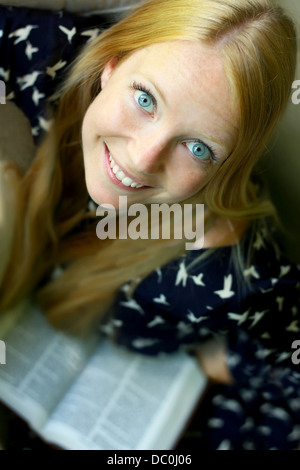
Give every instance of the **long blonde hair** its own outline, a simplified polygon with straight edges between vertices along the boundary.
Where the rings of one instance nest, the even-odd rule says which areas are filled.
[[[235,219],[254,219],[274,213],[270,201],[261,197],[251,178],[254,167],[275,128],[288,100],[295,71],[296,53],[295,31],[292,21],[286,17],[281,8],[266,0],[150,0],[143,3],[129,15],[87,45],[75,61],[61,90],[60,103],[56,112],[54,125],[39,149],[30,170],[19,178],[15,208],[15,227],[9,262],[1,285],[0,308],[4,310],[31,292],[35,293],[50,321],[61,326],[91,322],[106,311],[118,289],[127,280],[138,277],[142,278],[155,269],[183,252],[183,243],[169,244],[164,240],[113,240],[101,241],[96,238],[95,221],[85,214],[88,197],[85,184],[81,145],[81,129],[83,117],[92,101],[100,91],[101,75],[106,63],[112,59],[124,60],[140,48],[159,42],[182,39],[213,45],[219,49],[232,92],[240,111],[238,140],[232,154],[226,159],[201,193],[193,202],[205,202],[210,214]],[[51,280],[48,275],[57,264],[65,266],[64,273],[57,279]]]

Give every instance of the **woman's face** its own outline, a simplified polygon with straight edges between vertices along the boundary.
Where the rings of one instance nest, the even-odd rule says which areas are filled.
[[[118,64],[113,60],[106,65],[101,80],[102,90],[87,110],[83,123],[82,138],[87,188],[92,199],[99,204],[111,204],[118,208],[119,196],[127,196],[128,205],[139,202],[150,203],[172,203],[188,199],[203,188],[232,150],[237,139],[237,113],[232,103],[228,83],[221,60],[216,49],[188,41],[171,41],[152,45],[136,52]]]

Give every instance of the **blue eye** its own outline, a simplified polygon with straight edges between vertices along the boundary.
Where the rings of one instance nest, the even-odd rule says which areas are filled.
[[[186,142],[186,144],[185,144],[195,157],[201,160],[207,160],[211,158],[212,157],[210,149],[203,143],[198,141],[196,141],[191,142]]]
[[[150,114],[152,114],[154,110],[155,106],[153,99],[149,94],[144,91],[137,90],[134,95],[135,99],[139,106],[140,106],[144,109]]]

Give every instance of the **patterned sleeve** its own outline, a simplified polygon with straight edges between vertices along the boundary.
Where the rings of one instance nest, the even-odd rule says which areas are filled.
[[[100,31],[109,26],[109,18],[100,15],[82,16],[61,11],[56,12],[44,10],[0,6],[0,78],[6,85],[6,99],[14,101],[23,111],[30,120],[33,135],[36,141],[47,132],[51,123],[46,108],[48,104],[55,103],[57,98],[56,93],[57,87],[64,78],[69,65],[75,57],[80,48],[89,41],[98,35]]]

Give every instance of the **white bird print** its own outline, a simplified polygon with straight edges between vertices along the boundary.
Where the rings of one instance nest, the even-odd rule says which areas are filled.
[[[39,101],[47,95],[44,94],[39,92],[39,91],[35,86],[34,89],[32,96],[32,99],[35,105],[37,106],[39,105]]]
[[[6,100],[11,100],[15,98],[15,94],[13,90],[11,93],[10,93],[6,96]]]
[[[156,271],[158,278],[158,283],[161,283],[162,279],[162,270],[159,268],[157,268]]]
[[[21,91],[23,91],[28,88],[33,86],[35,83],[37,79],[37,78],[43,73],[39,71],[35,71],[31,73],[17,79],[17,82],[20,86]]]
[[[59,60],[61,61],[58,62],[53,66],[52,67],[48,66],[46,70],[46,73],[53,78],[55,78],[56,74],[56,72],[64,67],[67,63],[66,61]]]
[[[195,323],[200,323],[200,322],[205,320],[209,318],[209,317],[205,316],[207,317],[200,316],[202,317],[196,317],[194,313],[190,310],[189,311],[187,315],[187,318],[190,322]]]
[[[177,328],[179,337],[180,337],[184,336],[193,332],[193,328],[192,325],[186,323],[181,321],[177,324]]]
[[[254,420],[252,417],[248,417],[250,418],[246,418],[245,422],[241,427],[242,430],[250,429],[255,425]],[[245,390],[241,390],[240,393],[243,398],[247,401],[251,400],[254,394],[253,395],[253,391]],[[249,397],[247,399],[249,391],[250,392]]]
[[[27,26],[23,28],[19,28],[9,35],[9,38],[17,38],[15,42],[14,41],[14,45],[16,45],[23,41],[26,41],[28,38],[30,34],[33,29],[37,29],[39,27],[36,25],[27,25]]]
[[[33,45],[28,41],[27,40],[26,46],[25,53],[28,59],[28,60],[32,60],[33,54],[38,52],[39,50],[39,48],[33,47]]]
[[[120,305],[122,305],[126,307],[126,308],[130,308],[134,310],[137,310],[139,313],[144,314],[144,311],[141,306],[137,303],[135,299],[129,299],[129,300],[122,302],[120,302]]]
[[[287,436],[287,440],[289,440],[300,441],[300,427],[299,425],[295,425],[293,428],[292,432]]]
[[[37,125],[36,127],[32,128],[32,136],[37,137],[39,134],[40,129]]]
[[[81,36],[85,36],[91,38],[86,42],[89,42],[97,38],[98,35],[100,31],[99,27],[94,29],[85,31],[81,33]]]
[[[38,119],[40,127],[45,131],[48,132],[50,129],[53,123],[53,120],[47,120],[41,116]]]
[[[177,273],[176,281],[175,282],[175,286],[179,285],[181,282],[183,286],[186,286],[186,281],[187,283],[188,276],[185,264],[186,263],[182,262],[181,261],[179,269]]]
[[[237,401],[229,399],[227,399],[220,404],[221,408],[232,411],[236,413],[238,413],[242,411],[242,407],[241,406]]]
[[[291,309],[291,311],[293,315],[293,316],[297,315],[298,311],[298,309],[296,305],[294,305]]]
[[[279,363],[286,360],[290,358],[291,354],[292,353],[285,352],[281,352],[278,356],[275,362],[278,363]],[[274,352],[275,352],[275,350],[271,351]]]
[[[166,296],[163,294],[161,294],[160,297],[153,298],[153,301],[156,303],[166,305],[170,305],[168,301],[167,303]]]
[[[225,299],[232,297],[234,294],[235,296],[235,292],[231,290],[232,284],[232,276],[230,273],[229,275],[224,277],[224,283],[223,288],[222,290],[214,291],[215,294],[219,295],[220,298]]]
[[[300,402],[298,397],[294,398],[289,399],[289,405],[291,409],[295,411],[299,411],[300,409]],[[294,386],[293,388],[292,386],[292,394],[293,392]]]
[[[112,323],[111,322],[109,323],[104,324],[99,327],[100,331],[106,335],[110,336],[111,335],[114,333],[114,327]]]
[[[285,275],[290,271],[291,267],[292,266],[286,265],[288,266],[280,266],[280,273],[279,277],[283,277]]]
[[[228,315],[229,319],[233,320],[238,321],[238,325],[240,325],[245,322],[247,318],[250,311],[249,309],[241,314],[233,313],[234,312],[229,312]]]
[[[131,287],[131,283],[129,282],[125,284],[121,287],[121,289],[120,290],[126,294],[129,293]],[[127,294],[126,297],[128,298]]]
[[[257,427],[258,432],[262,435],[267,436],[271,434],[271,428],[268,426],[264,426],[262,425]]]
[[[263,311],[258,311],[254,313],[254,315],[249,319],[253,320],[252,324],[248,327],[251,328],[257,324],[263,317],[268,311],[269,310],[265,310]]]
[[[247,276],[251,276],[257,279],[259,279],[260,276],[259,275],[254,266],[251,266],[251,267],[243,271],[244,275]]]
[[[9,81],[10,73],[10,69],[6,70],[3,69],[5,68],[0,67],[0,74],[1,78],[3,78],[5,82],[8,82]]]
[[[273,291],[273,288],[265,289],[260,288],[260,291],[263,293],[268,293]]]
[[[231,354],[227,359],[227,363],[230,368],[233,367],[234,367],[241,362],[241,356],[239,354],[235,354],[231,353]]]
[[[218,418],[210,418],[212,419],[208,420],[208,427],[213,428],[222,428],[224,425],[224,421],[222,419]]]
[[[116,327],[118,328],[122,326],[123,322],[120,320],[114,319],[116,320],[112,320],[100,326],[100,331],[106,334],[106,335],[110,335],[114,333]]]
[[[202,273],[198,274],[200,275],[195,276],[191,276],[194,283],[199,286],[205,286],[205,283],[202,281],[203,277],[204,274]]]
[[[257,357],[259,359],[263,359],[263,360],[267,357],[273,352],[274,352],[274,350],[265,348],[266,349],[261,349],[257,351],[256,350],[255,357]]]
[[[65,35],[66,33],[69,43],[71,44],[73,37],[76,33],[77,31],[76,27],[73,27],[72,30],[70,30],[67,28],[63,26],[59,26],[59,28]]]
[[[159,341],[157,340],[159,339],[150,339],[138,338],[134,340],[133,339],[132,344],[133,346],[138,349],[142,349],[142,348],[151,346]]]
[[[298,320],[296,320],[292,321],[286,328],[286,331],[297,332],[299,332],[299,327],[297,326],[298,322]]]
[[[278,304],[278,309],[280,312],[284,309],[283,308],[284,297],[276,297],[276,301]]]
[[[147,327],[151,328],[155,327],[155,326],[160,324],[164,324],[165,322],[162,317],[158,316],[154,316],[156,317],[148,323],[147,326]]]
[[[288,420],[290,419],[289,414],[283,409],[278,407],[272,406],[267,403],[265,403],[265,404],[261,406],[260,410],[264,413],[272,417],[283,420],[283,421]]]
[[[229,440],[227,439],[226,439],[222,441],[219,445],[217,449],[218,450],[224,451],[225,450],[231,450],[231,444]]]
[[[257,250],[258,250],[265,246],[265,243],[263,238],[259,232],[258,232],[256,236],[256,239],[253,245],[254,249]]]

